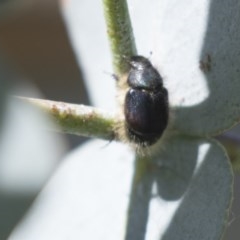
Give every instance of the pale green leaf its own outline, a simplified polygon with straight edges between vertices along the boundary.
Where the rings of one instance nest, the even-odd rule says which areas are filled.
[[[131,187],[134,174],[134,166],[139,166],[134,161],[134,157],[128,147],[118,143],[107,143],[103,141],[93,141],[80,148],[68,156],[59,170],[39,197],[32,211],[23,223],[13,234],[11,240],[68,239],[129,240],[157,240],[161,239],[210,240],[219,240],[226,223],[231,200],[232,188],[232,174],[228,159],[220,146],[215,141],[175,138],[168,141],[162,153],[148,166],[140,177],[135,179],[134,189],[131,194]],[[129,203],[131,212],[128,213]]]
[[[239,95],[240,83],[240,32],[239,28],[240,18],[240,1],[236,0],[227,1],[223,0],[216,1],[202,0],[197,1],[185,0],[177,3],[175,0],[161,0],[158,4],[155,29],[156,29],[154,57],[163,76],[170,93],[170,102],[175,111],[173,114],[175,128],[188,134],[195,135],[212,135],[217,134],[233,126],[240,118],[240,99]]]

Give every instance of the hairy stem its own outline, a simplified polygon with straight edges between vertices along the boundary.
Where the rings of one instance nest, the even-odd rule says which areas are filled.
[[[113,58],[113,64],[115,73],[120,76],[127,72],[129,68],[129,64],[127,62],[125,58],[136,54],[136,50],[134,38],[130,19],[127,4],[125,0],[103,0],[104,11],[107,27],[107,31],[111,47],[112,54]]]
[[[114,127],[115,121],[115,115],[107,113],[102,110],[92,107],[82,105],[72,104],[61,102],[52,101],[39,99],[18,97],[19,100],[26,102],[42,110],[51,116],[54,121],[61,128],[54,127],[50,130],[58,131],[78,135],[90,137],[94,137],[109,140],[115,139]]]

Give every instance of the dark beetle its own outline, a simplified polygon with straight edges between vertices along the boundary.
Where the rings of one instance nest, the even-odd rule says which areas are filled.
[[[161,77],[157,70],[152,65],[149,60],[142,56],[132,56],[129,61],[131,68],[127,80],[127,82],[130,88],[126,94],[124,106],[125,124],[126,129],[129,140],[134,142],[143,146],[148,146],[153,144],[160,138],[167,126],[168,122],[168,92],[163,86],[163,82]]]

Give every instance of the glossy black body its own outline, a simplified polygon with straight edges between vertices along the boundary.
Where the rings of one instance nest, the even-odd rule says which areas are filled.
[[[134,56],[129,60],[131,67],[128,77],[127,82],[130,88],[127,93],[125,98],[124,109],[126,124],[127,133],[130,140],[143,146],[148,146],[153,144],[160,138],[167,126],[168,122],[168,92],[163,86],[162,78],[156,69],[152,65],[149,60],[144,57],[140,56]]]

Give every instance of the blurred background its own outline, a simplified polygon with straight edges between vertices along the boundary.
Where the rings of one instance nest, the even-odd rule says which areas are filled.
[[[74,103],[90,104],[88,99],[80,70],[76,62],[66,31],[60,10],[60,4],[58,0],[0,0],[0,117],[0,240],[6,239],[13,228],[22,217],[32,203],[43,186],[60,162],[69,151],[87,139],[78,136],[56,133],[52,134],[42,130],[36,129],[37,125],[43,126],[49,124],[49,120],[30,109],[7,100],[7,92],[20,95]],[[13,119],[18,121],[12,123]]]
[[[0,78],[4,76],[4,79],[0,80],[0,93],[3,95],[7,88],[8,81],[14,81],[9,85],[26,86],[31,86],[35,89],[38,89],[42,98],[59,101],[77,103],[90,104],[83,81],[81,72],[75,58],[60,11],[59,0],[0,0],[0,57],[3,70],[10,69],[10,75],[15,76],[7,79],[3,73]],[[26,195],[11,195],[1,192],[1,185],[0,188],[0,240],[6,238],[10,230],[21,217],[24,212],[35,198],[37,191],[34,191]],[[240,206],[234,199],[234,206],[231,212],[230,221],[225,239],[234,240],[239,239]],[[55,163],[63,157],[66,152],[82,143],[87,139],[70,135],[56,134],[57,139],[64,137],[64,146],[66,146],[66,150],[61,152],[56,157]],[[239,186],[235,185],[235,199],[239,199],[240,193]],[[23,95],[28,96],[32,96],[32,92],[23,91]],[[69,0],[65,0],[61,2],[67,3]],[[239,184],[239,175],[236,180]]]
[[[0,51],[3,58],[7,60],[10,68],[15,70],[17,77],[17,81],[25,80],[30,82],[37,87],[46,99],[76,103],[88,104],[89,102],[82,79],[81,72],[75,60],[75,57],[70,44],[61,14],[58,0],[28,0],[14,1],[0,1]],[[79,144],[83,139],[71,135],[67,135],[68,141],[71,148]]]

